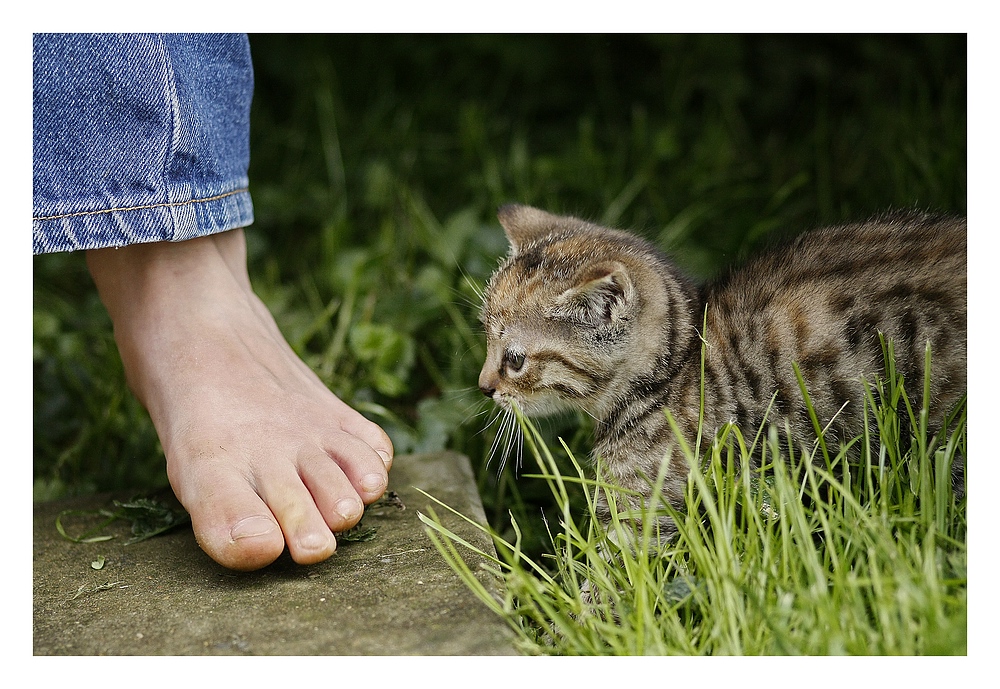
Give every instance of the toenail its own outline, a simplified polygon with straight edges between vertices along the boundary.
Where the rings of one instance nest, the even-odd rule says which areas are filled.
[[[233,541],[246,538],[264,535],[269,533],[277,527],[274,521],[263,516],[259,515],[245,518],[235,524],[231,531],[231,537]]]
[[[299,538],[299,547],[305,550],[316,551],[324,550],[329,547],[330,539],[332,534],[328,533],[307,533]]]
[[[384,475],[372,473],[367,475],[362,478],[361,485],[364,490],[369,493],[378,492],[384,489],[386,481]]]
[[[335,506],[335,511],[347,521],[351,521],[357,519],[363,511],[363,507],[359,500],[345,498],[337,502]]]

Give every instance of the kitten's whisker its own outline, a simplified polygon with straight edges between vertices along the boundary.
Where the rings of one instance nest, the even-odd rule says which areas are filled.
[[[511,445],[517,429],[516,419],[513,413],[509,412],[505,418],[506,436],[504,449],[499,471],[502,472],[510,455]]]
[[[467,274],[463,268],[459,266],[466,284],[470,289],[479,299],[480,303],[478,304],[468,304],[471,306],[480,306],[485,300],[485,286],[480,284]],[[465,297],[465,295],[459,292],[460,296]]]
[[[517,473],[523,468],[523,432],[519,424],[516,424],[516,458],[515,469]]]
[[[468,423],[474,419],[487,415],[491,411],[489,407],[482,407],[481,409],[473,414],[469,415],[464,419],[463,423]],[[482,433],[486,431],[495,419],[488,422],[478,433]]]
[[[497,408],[497,413],[488,424],[484,431],[499,421],[499,425],[491,445],[487,458],[486,466],[488,468],[499,446],[504,430],[506,423],[506,419],[502,414],[502,409]]]

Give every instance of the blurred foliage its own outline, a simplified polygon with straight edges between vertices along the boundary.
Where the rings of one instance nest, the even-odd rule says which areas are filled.
[[[485,346],[476,321],[477,292],[507,247],[494,215],[497,205],[516,200],[634,230],[669,250],[686,270],[700,278],[773,237],[898,206],[964,212],[966,207],[966,42],[964,36],[500,35],[253,35],[256,86],[252,117],[250,178],[257,222],[248,231],[251,277],[292,346],[336,393],[387,428],[399,453],[452,447],[473,457],[488,512],[502,517],[508,509],[537,515],[542,488],[486,463],[495,426],[484,432],[492,413],[475,388]],[[148,418],[126,390],[107,321],[78,255],[54,255],[35,258],[35,497],[98,489],[141,487],[163,481],[162,457]],[[579,446],[587,438],[575,419],[556,419],[544,427]]]

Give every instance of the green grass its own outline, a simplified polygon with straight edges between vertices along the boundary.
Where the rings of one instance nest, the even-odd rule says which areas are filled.
[[[472,458],[490,524],[514,543],[510,514],[515,515],[524,552],[537,559],[553,549],[547,529],[562,517],[546,482],[486,463],[494,429],[486,430],[487,406],[475,387],[485,348],[476,318],[477,293],[507,248],[494,214],[498,205],[516,200],[636,230],[670,252],[691,275],[702,278],[774,237],[895,207],[966,211],[966,44],[964,36],[501,36],[251,36],[256,83],[252,117],[250,181],[257,220],[248,231],[251,278],[292,346],[338,395],[387,428],[399,452],[453,448]],[[154,488],[166,484],[162,452],[146,413],[127,391],[109,325],[79,253],[35,257],[33,286],[34,474],[36,500],[104,490]],[[547,446],[564,437],[574,457],[586,456],[589,434],[586,420],[565,417],[539,426]],[[561,472],[576,474],[566,453],[556,453]]]
[[[473,548],[442,526],[434,509],[421,517],[434,544],[475,594],[515,631],[522,652],[569,655],[690,654],[703,655],[868,655],[965,654],[967,650],[966,504],[952,493],[950,468],[956,456],[965,457],[966,435],[964,401],[938,436],[927,438],[926,381],[922,405],[912,405],[901,378],[890,369],[885,379],[873,382],[864,411],[879,430],[878,443],[865,449],[860,462],[848,463],[845,449],[799,448],[794,462],[781,454],[777,428],[764,426],[751,438],[732,425],[721,429],[702,456],[684,444],[681,448],[691,470],[685,504],[678,513],[663,499],[634,514],[614,506],[626,504],[620,489],[591,477],[563,444],[574,473],[564,476],[553,453],[528,419],[519,419],[540,473],[531,477],[546,482],[560,511],[558,522],[551,524],[552,553],[540,559],[525,553],[520,541],[481,526],[495,542],[498,557],[473,549],[493,563],[489,569],[502,581],[503,599],[493,597],[463,560],[460,546]],[[659,514],[673,515],[680,531],[674,543],[661,547],[653,527]],[[596,523],[594,505],[599,490],[609,497],[613,518],[607,527]],[[900,415],[916,430],[914,437],[900,436]],[[762,453],[763,462],[755,469],[750,457]],[[512,531],[519,536],[518,519],[511,517]],[[575,509],[582,493],[585,509]]]

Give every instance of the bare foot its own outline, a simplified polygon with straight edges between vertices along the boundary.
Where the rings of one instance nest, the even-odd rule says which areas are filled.
[[[337,548],[334,534],[358,523],[365,505],[377,500],[385,490],[393,449],[384,431],[336,398],[292,351],[262,303],[252,291],[246,269],[245,240],[242,229],[177,243],[156,243],[87,252],[88,266],[115,327],[115,335],[130,387],[150,413],[166,455],[168,477],[178,499],[190,513],[196,538],[203,549],[220,564],[238,570],[255,570],[275,560],[287,545],[293,560],[304,565],[327,559]]]

